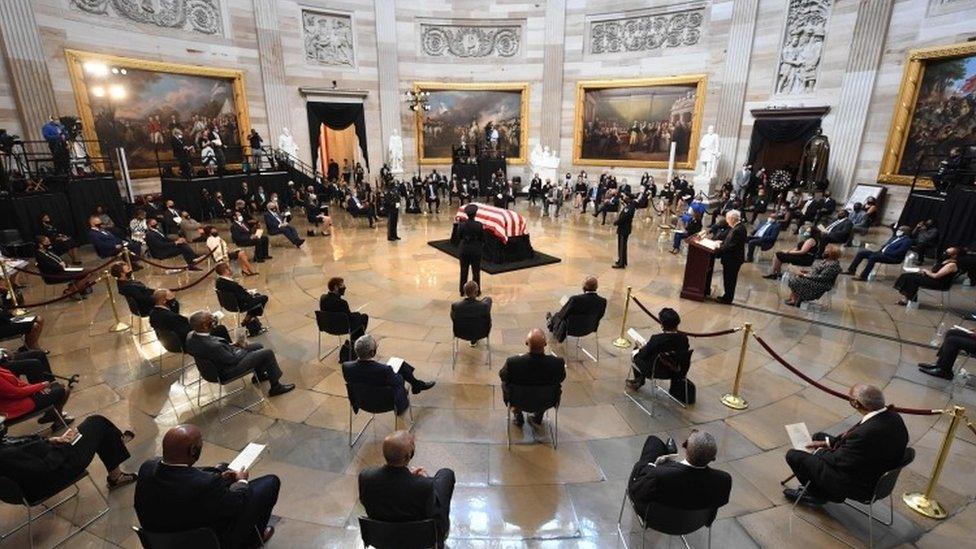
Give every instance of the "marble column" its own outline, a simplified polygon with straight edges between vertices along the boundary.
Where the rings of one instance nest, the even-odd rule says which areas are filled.
[[[834,134],[829,136],[831,143],[831,155],[828,175],[833,193],[837,196],[839,202],[846,198],[855,184],[853,180],[867,120],[867,111],[871,100],[884,47],[894,0],[873,0],[860,3],[838,102],[834,110]]]
[[[263,137],[266,145],[277,145],[277,137],[288,123],[289,117],[288,99],[281,36],[279,30],[277,3],[264,0],[253,0],[254,16],[257,34],[258,54],[264,95],[268,134]]]
[[[545,19],[545,29],[543,59],[543,69],[541,126],[540,145],[549,146],[555,156],[560,156],[560,141],[562,126],[562,106],[564,66],[564,52],[566,0],[550,0],[546,2]]]
[[[25,140],[42,140],[41,129],[51,115],[60,115],[58,109],[45,55],[31,0],[1,0],[0,5],[0,36],[8,63],[12,88],[17,104]]]
[[[717,181],[722,181],[734,172],[736,163],[740,163],[743,159],[737,158],[740,129],[742,125],[742,119],[757,16],[758,0],[736,0],[733,4],[730,32],[726,52],[726,60],[723,79],[719,93],[719,104],[716,119],[716,133],[720,136],[719,143],[721,154],[717,171]]]
[[[375,0],[374,5],[377,42],[377,62],[381,139],[382,139],[382,150],[379,156],[385,163],[387,159],[387,148],[390,136],[395,129],[402,137],[401,118],[402,104],[398,73],[395,2],[391,0]]]

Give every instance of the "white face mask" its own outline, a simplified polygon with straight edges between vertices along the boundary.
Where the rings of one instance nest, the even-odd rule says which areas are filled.
[[[896,232],[896,236],[900,237],[905,235],[904,231],[899,230],[899,231]]]

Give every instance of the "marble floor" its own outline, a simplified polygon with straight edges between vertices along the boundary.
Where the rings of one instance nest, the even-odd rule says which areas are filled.
[[[225,409],[197,408],[176,378],[156,375],[160,346],[151,334],[109,333],[113,313],[103,286],[83,303],[57,304],[36,310],[48,321],[43,341],[58,374],[82,374],[67,410],[78,417],[97,412],[136,432],[129,469],[157,453],[164,430],[183,421],[200,425],[206,436],[202,464],[228,461],[251,440],[269,445],[251,475],[278,474],[283,482],[273,547],[359,547],[356,472],[381,462],[380,441],[394,426],[390,414],[377,417],[355,448],[347,446],[348,406],[335,354],[319,361],[313,312],[329,276],[345,276],[349,303],[371,315],[370,332],[379,339],[379,354],[403,356],[438,387],[412,399],[418,445],[414,464],[429,470],[451,466],[459,479],[452,506],[451,547],[624,547],[616,522],[627,475],[647,435],[682,437],[692,428],[708,430],[720,441],[718,467],[733,475],[733,494],[712,529],[716,547],[836,547],[839,542],[801,521],[792,520],[778,482],[789,474],[783,456],[790,443],[782,425],[804,421],[812,430],[842,431],[856,419],[847,403],[818,391],[784,369],[752,341],[748,346],[742,390],[750,408],[735,412],[718,401],[731,388],[742,335],[692,340],[695,360],[689,376],[698,386],[698,404],[684,410],[658,397],[652,418],[623,393],[629,353],[611,345],[620,330],[627,286],[653,311],[668,304],[680,312],[685,330],[704,333],[749,323],[786,358],[810,376],[840,391],[859,380],[882,386],[890,402],[909,407],[942,408],[951,402],[974,407],[974,392],[919,373],[915,363],[934,358],[929,343],[940,323],[967,325],[925,294],[919,311],[899,307],[891,285],[896,267],[869,284],[842,278],[829,310],[810,313],[783,305],[785,286],[761,278],[770,258],[743,268],[735,307],[678,299],[684,258],[668,254],[654,218],[640,220],[631,239],[631,266],[625,270],[610,269],[615,249],[611,226],[575,212],[553,221],[521,201],[516,208],[526,215],[535,248],[563,259],[558,264],[483,278],[484,293],[494,298],[493,367],[485,366],[485,349],[462,347],[456,368],[452,368],[449,305],[456,298],[457,262],[425,244],[450,234],[451,207],[434,216],[401,215],[401,242],[387,243],[383,223],[375,231],[339,212],[332,238],[312,237],[301,251],[276,240],[272,260],[244,282],[271,296],[267,317],[271,331],[255,340],[275,350],[287,380],[298,388],[220,424]],[[553,451],[547,433],[513,429],[514,445],[506,447],[506,425],[497,372],[505,357],[522,352],[525,332],[539,326],[564,294],[575,293],[586,275],[596,275],[610,304],[597,338],[582,342],[591,353],[600,345],[600,363],[576,352],[572,343],[551,348],[569,361],[559,422],[559,448]],[[924,518],[901,504],[900,493],[923,489],[949,421],[946,417],[905,417],[918,458],[902,473],[896,491],[894,527],[875,529],[879,546],[943,547],[967,543],[976,532],[976,435],[961,428],[934,496],[952,515],[941,523]],[[109,494],[111,512],[68,542],[65,547],[137,547],[132,486]],[[79,497],[41,520],[34,533],[37,547],[47,547],[94,512],[98,501],[89,483]],[[866,527],[860,514],[835,507],[811,516],[858,546],[866,545]],[[179,294],[185,311],[217,307],[211,284],[207,281]],[[173,287],[186,283],[188,278],[148,269],[138,274],[147,284]],[[970,288],[955,286],[949,305],[968,309],[976,296]],[[652,320],[631,306],[627,326],[651,332]],[[626,512],[622,529],[630,546],[640,542],[640,532]],[[5,528],[21,517],[22,509],[2,505],[0,519]],[[26,530],[2,544],[8,547],[27,547]],[[27,299],[41,300],[45,290],[33,280]],[[666,546],[668,537],[646,533],[648,545]],[[90,469],[102,488],[104,472],[97,460]],[[693,546],[705,545],[704,530],[688,537]],[[241,406],[255,397],[252,392],[230,402]],[[652,398],[646,389],[636,397],[646,407]],[[165,369],[176,367],[179,359],[168,355]],[[89,249],[86,264],[96,264]]]

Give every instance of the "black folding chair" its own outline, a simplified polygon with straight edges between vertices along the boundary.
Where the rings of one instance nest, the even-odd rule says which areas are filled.
[[[347,393],[350,407],[349,412],[349,446],[353,447],[358,441],[375,418],[376,414],[394,412],[394,432],[398,427],[398,416],[395,412],[395,388],[391,386],[378,386],[360,383],[346,383]],[[359,433],[353,439],[353,416],[358,414],[360,410],[370,413],[370,418]],[[413,425],[412,406],[408,404],[407,410],[410,416],[411,430]]]
[[[359,517],[361,537],[365,546],[377,549],[441,549],[442,547],[436,523],[432,518],[420,521],[394,523],[375,520],[365,517]]]
[[[0,477],[0,501],[13,505],[22,505],[26,508],[27,520],[11,530],[0,535],[0,542],[27,526],[30,548],[34,547],[32,525],[39,519],[78,495],[80,491],[77,483],[88,477],[100,499],[104,502],[105,507],[82,525],[73,529],[68,535],[53,545],[58,546],[83,530],[103,516],[109,511],[109,503],[87,471],[84,471],[72,481],[29,498],[14,480],[6,477]],[[46,505],[46,501],[63,491],[70,486],[74,487],[73,492],[53,505]],[[32,508],[43,504],[45,508],[41,513],[36,515],[32,514]]]
[[[315,314],[318,331],[318,349],[319,361],[322,361],[342,346],[344,339],[352,344],[352,330],[349,315],[343,312],[335,312],[316,310]],[[325,355],[321,355],[322,345],[322,332],[338,337],[338,344],[330,350]]]
[[[240,316],[242,312],[241,307],[236,297],[233,293],[225,292],[215,288],[215,292],[217,297],[218,303],[220,307],[229,312],[234,313],[235,317],[235,332],[240,329],[241,323],[241,318]]]
[[[873,548],[873,525],[875,521],[886,526],[891,526],[894,521],[892,492],[898,480],[901,470],[913,462],[915,457],[915,449],[907,447],[901,463],[896,467],[884,473],[876,483],[870,498],[860,499],[847,499],[842,503],[866,516],[869,535],[869,548]],[[850,547],[858,547],[831,530],[819,524],[819,521],[813,520],[802,513],[797,513],[797,507],[803,496],[809,488],[811,483],[807,482],[801,489],[800,495],[794,503],[790,520],[790,530],[792,536],[792,517],[797,517],[841,542]],[[889,498],[889,517],[886,522],[874,516],[874,503]],[[857,503],[867,507],[867,512],[852,503]]]
[[[491,357],[490,334],[492,326],[491,317],[484,319],[468,319],[452,320],[453,339],[452,340],[452,370],[456,367],[457,356],[459,349],[459,340],[474,342],[485,339],[487,347],[487,363],[490,370],[491,364]]]
[[[641,528],[641,548],[645,546],[646,540],[645,531],[649,529],[671,536],[679,536],[687,549],[691,548],[685,536],[705,526],[708,530],[707,548],[711,547],[711,526],[717,516],[718,508],[709,508],[690,510],[678,509],[655,502],[650,502],[647,506],[643,515],[638,512],[635,506],[631,501],[631,509]],[[624,508],[629,498],[625,489],[617,524],[618,533],[626,549],[627,546],[626,537],[622,532],[621,525]]]
[[[215,533],[212,529],[204,527],[178,532],[151,532],[136,526],[131,527],[137,534],[142,545],[146,549],[220,549],[220,543]]]
[[[580,361],[580,349],[595,362],[599,363],[599,341],[598,330],[601,317],[594,315],[568,315],[565,320],[567,337],[576,337],[576,360]],[[581,343],[582,338],[591,334],[594,335],[596,350],[596,357],[583,347]]]
[[[194,361],[201,378],[208,382],[218,384],[218,396],[204,405],[201,401],[202,383],[198,383],[197,406],[201,408],[211,405],[245,390],[248,386],[245,377],[250,374],[255,375],[254,369],[243,370],[230,376],[222,375],[219,368],[209,360],[194,355]],[[218,420],[222,423],[264,402],[263,394],[259,399]],[[223,393],[223,387],[237,380],[241,380],[243,386],[226,394]]]
[[[673,372],[673,376],[668,377],[684,382],[686,396],[688,394],[689,384],[687,377],[689,371],[694,350],[690,350],[682,352],[676,351],[660,353],[656,355],[652,365],[650,381],[651,385],[651,410],[646,409],[643,404],[627,391],[623,393],[649,416],[654,417],[654,401],[653,396],[656,392],[660,392],[683,408],[687,408],[687,404],[676,398],[658,382],[662,379],[657,377],[658,372]],[[637,366],[631,363],[631,375]]]
[[[167,373],[163,373],[163,362],[165,353],[160,353],[159,358],[159,372],[161,377],[167,377],[179,373],[181,378],[181,384],[185,384],[185,372],[188,366],[186,363],[186,353],[184,347],[185,342],[174,332],[162,328],[154,329],[158,340],[166,352],[180,355],[181,360],[180,369]]]
[[[50,428],[53,432],[57,430],[56,426],[59,424],[63,428],[67,430],[68,426],[63,417],[56,409],[53,404],[45,407],[37,409],[29,413],[13,418],[5,418],[3,423],[9,427],[24,423],[32,419],[40,417],[51,411],[56,415],[57,419]],[[43,425],[40,429],[35,430],[32,434],[37,434],[49,429]]]
[[[544,413],[550,409],[554,409],[554,425],[549,426],[550,439],[555,450],[558,446],[558,410],[561,398],[561,385],[523,385],[505,384],[504,391],[507,397],[508,411],[506,415],[506,428],[509,450],[511,446],[511,425],[515,408],[524,413]]]
[[[136,324],[135,319],[138,319],[138,330],[133,330],[133,335],[138,337],[146,334],[150,332],[149,328],[147,328],[145,320],[150,314],[141,310],[139,305],[134,298],[126,295],[122,295],[126,302],[130,313],[130,326],[135,326]]]

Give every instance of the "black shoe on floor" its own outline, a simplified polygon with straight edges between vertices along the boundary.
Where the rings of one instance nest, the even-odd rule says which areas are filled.
[[[419,380],[418,379],[416,383],[412,384],[411,389],[412,394],[416,395],[424,391],[432,388],[436,385],[436,381],[425,382]]]
[[[614,269],[621,269],[625,268],[625,265],[622,264],[618,262],[611,265],[613,266],[610,266]]]
[[[300,248],[305,242],[305,239],[299,239],[299,241],[295,244],[296,246],[296,248]]]
[[[918,370],[926,374],[948,380],[953,380],[953,375],[951,372],[947,372],[939,368],[933,366],[931,367],[921,367],[921,364]]]
[[[783,491],[785,497],[790,501],[797,501],[798,498],[801,504],[815,506],[820,506],[825,505],[827,501],[816,496],[810,494],[809,490],[803,494],[802,498],[800,497],[801,489],[793,488],[785,488]]]
[[[724,296],[720,296],[715,299],[715,302],[720,304],[731,305],[733,301],[732,300],[732,299],[727,298]]]
[[[283,384],[279,383],[269,389],[269,396],[273,397],[290,392],[295,388],[295,384]]]

